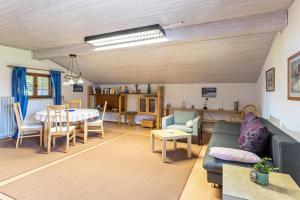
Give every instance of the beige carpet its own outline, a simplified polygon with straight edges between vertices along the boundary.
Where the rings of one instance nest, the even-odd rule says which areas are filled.
[[[0,192],[6,194],[12,198],[26,200],[41,199],[45,200],[56,199],[79,199],[77,200],[100,199],[117,200],[124,199],[126,200],[141,199],[145,200],[150,199],[160,200],[161,199],[179,199],[181,193],[190,174],[191,170],[200,151],[201,147],[193,144],[192,149],[193,156],[191,160],[186,158],[186,144],[178,143],[178,149],[174,151],[172,143],[167,144],[170,151],[167,154],[169,163],[162,163],[160,150],[161,148],[160,142],[157,141],[156,145],[157,153],[152,153],[150,149],[150,140],[149,136],[133,134],[125,134],[125,135],[97,147],[91,150],[25,177],[21,179],[1,187]]]
[[[24,140],[21,146],[17,149],[15,149],[15,141],[0,141],[0,181],[1,181],[32,169],[46,164],[56,160],[67,156],[72,154],[83,150],[100,143],[104,142],[121,135],[125,133],[125,129],[120,129],[120,127],[115,128],[115,125],[111,124],[107,124],[105,140],[101,138],[94,133],[89,134],[88,141],[85,145],[81,141],[77,141],[77,144],[74,146],[70,146],[69,153],[64,153],[65,144],[63,138],[59,139],[55,149],[52,149],[50,154],[46,154],[45,149],[39,146],[38,138],[29,138]]]

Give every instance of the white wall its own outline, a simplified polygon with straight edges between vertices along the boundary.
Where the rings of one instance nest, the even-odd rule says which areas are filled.
[[[257,92],[257,88],[255,83],[210,83],[202,84],[158,84],[165,87],[165,104],[170,103],[172,107],[181,107],[184,100],[186,107],[190,108],[192,104],[197,108],[203,108],[205,100],[201,95],[201,91],[202,87],[217,87],[217,98],[210,98],[208,102],[208,107],[214,109],[220,108],[229,109],[233,109],[233,101],[239,101],[241,108],[248,104],[258,104]],[[136,109],[136,103],[135,98],[130,98],[128,101],[128,107],[130,111]],[[137,87],[140,88],[142,93],[147,93],[147,84],[141,84]],[[100,85],[101,88],[118,88],[120,85]],[[128,87],[131,93],[135,91],[135,88],[133,84],[127,84]],[[157,84],[152,84],[151,85],[151,90],[156,93]],[[124,90],[124,85],[122,85],[122,90]]]
[[[300,0],[295,0],[291,7],[289,8],[288,25],[282,32],[277,34],[260,75],[258,82],[257,82],[259,90],[259,100],[263,117],[268,119],[276,125],[287,132],[300,142],[300,101],[292,101],[287,99],[287,61],[288,57],[299,51],[300,51]],[[265,92],[265,71],[272,67],[275,67],[275,92]]]
[[[12,69],[7,67],[7,65],[12,65],[28,67],[32,67],[46,69],[51,69],[65,71],[65,69],[53,62],[49,60],[43,60],[41,61],[32,59],[32,55],[31,51],[8,47],[0,45],[0,97],[11,96],[12,93],[11,88],[11,83]],[[46,104],[53,104],[53,99],[30,99],[29,101],[27,114],[26,121],[34,121],[33,116],[35,112],[46,109]],[[62,94],[64,97],[64,99],[78,98],[82,99],[84,105],[86,105],[87,97],[87,86],[91,83],[85,81],[84,89],[84,93],[74,93],[71,87],[62,86]],[[37,71],[35,72],[42,73],[46,73],[48,72]]]
[[[208,108],[215,109],[221,108],[226,109],[233,109],[233,105],[234,101],[240,101],[240,108],[248,104],[258,105],[257,91],[257,87],[256,83],[212,83],[210,84],[158,84],[165,87],[165,98],[164,105],[170,103],[172,107],[181,107],[184,100],[187,108],[190,108],[192,104],[197,108],[203,108],[205,100],[202,96],[201,91],[202,87],[217,87],[217,98],[210,98],[208,102]],[[137,111],[137,107],[136,96],[133,95],[128,97],[128,110],[133,111]],[[138,87],[142,93],[147,93],[147,84],[140,84]],[[118,88],[120,85],[100,85],[101,88]],[[132,84],[127,84],[130,92],[131,93],[135,92],[135,86]],[[157,84],[151,84],[151,91],[156,93]],[[213,118],[216,119],[223,119],[227,116],[220,116],[214,115]],[[136,120],[137,124],[144,116],[137,116]],[[116,121],[117,117],[108,119],[106,120]],[[123,91],[124,89],[125,85],[121,85]]]
[[[210,84],[169,84],[165,85],[165,103],[170,103],[172,107],[181,107],[183,100],[188,108],[192,106],[190,105],[195,105],[196,108],[203,108],[205,100],[202,96],[201,91],[202,87],[217,87],[217,98],[210,98],[208,101],[208,108],[216,109],[220,108],[227,109],[233,109],[233,105],[234,101],[239,101],[241,108],[248,104],[257,104],[258,102],[256,90],[256,85],[252,83],[214,83]]]

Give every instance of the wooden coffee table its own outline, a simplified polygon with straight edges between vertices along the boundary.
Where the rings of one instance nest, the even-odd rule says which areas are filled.
[[[250,180],[249,174],[250,168],[236,166],[224,164],[223,167],[223,200],[285,200],[293,200],[300,199],[300,189],[291,177],[287,174],[279,173],[275,173],[271,172],[269,178],[270,184],[267,186],[262,186],[255,183]]]
[[[162,141],[162,158],[163,162],[166,162],[166,142],[172,140],[173,140],[174,145],[174,149],[177,149],[176,140],[181,139],[187,139],[187,155],[189,159],[191,156],[191,141],[192,137],[191,134],[181,131],[177,129],[162,129],[160,130],[152,130],[151,133],[151,138],[152,152],[154,152],[155,146],[155,137],[157,137],[161,139]]]

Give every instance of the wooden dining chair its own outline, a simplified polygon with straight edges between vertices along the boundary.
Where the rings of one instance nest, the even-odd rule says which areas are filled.
[[[81,109],[82,107],[82,103],[81,99],[69,99],[71,100],[67,100],[66,103],[68,104],[70,109]],[[81,124],[82,124],[80,121],[78,122],[71,123],[71,125],[75,125],[76,127],[76,129],[81,130]]]
[[[82,107],[82,103],[81,99],[69,99],[71,100],[67,100],[66,102],[69,106],[70,109],[81,109]]]
[[[22,143],[23,138],[38,137],[40,137],[40,147],[42,144],[42,136],[43,128],[41,124],[24,124],[24,121],[22,115],[21,107],[19,102],[15,102],[17,103],[13,103],[13,107],[18,128],[18,134],[16,144],[16,149],[18,148],[19,144],[23,144]]]
[[[47,153],[50,153],[51,145],[51,140],[53,143],[53,147],[55,147],[55,142],[56,138],[62,137],[66,137],[66,147],[65,152],[67,152],[69,148],[69,143],[71,139],[73,141],[73,145],[75,145],[76,139],[76,127],[74,126],[70,126],[69,117],[69,108],[68,104],[66,105],[48,105],[47,108],[47,114],[48,118],[47,122],[48,128],[48,138]],[[62,112],[66,114],[63,116]],[[51,112],[54,112],[53,115]],[[51,117],[50,112],[52,115]]]
[[[107,101],[105,101],[104,107],[102,113],[102,117],[91,121],[88,121],[87,126],[87,132],[94,132],[98,133],[102,135],[102,138],[104,138],[104,119],[107,105]]]

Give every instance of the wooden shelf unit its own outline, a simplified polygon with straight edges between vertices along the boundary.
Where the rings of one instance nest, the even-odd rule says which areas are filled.
[[[127,110],[128,96],[131,95],[135,95],[137,99],[138,105],[137,104],[138,111],[138,115],[150,115],[155,116],[156,125],[157,129],[161,127],[161,119],[163,115],[164,97],[164,87],[158,85],[157,89],[157,93],[150,93],[152,94],[144,93],[138,94],[134,93],[130,93],[126,94],[127,93],[115,94],[93,94],[92,89],[92,87],[89,88],[88,95],[88,107],[90,108],[94,108],[98,105],[103,106],[105,101],[109,102],[108,103],[107,106],[107,110],[109,113],[113,109],[118,111],[113,111],[119,114],[119,124],[121,124],[121,118],[123,114],[125,117],[125,122],[127,119]],[[145,99],[145,103],[146,109],[144,110],[140,110],[140,101],[141,99]],[[91,105],[91,102],[93,102],[93,105]],[[154,105],[154,112],[153,109],[153,105]],[[153,100],[155,103],[153,104]]]
[[[88,96],[88,108],[97,108],[98,105],[100,105],[100,107],[103,107],[106,100],[107,102],[107,107],[106,112],[118,113],[119,122],[121,122],[121,115],[127,112],[127,107],[125,106],[127,102],[127,97],[119,94],[102,94],[96,93],[98,94],[93,94],[92,90],[92,86],[89,87]],[[93,101],[93,106],[92,104]]]

